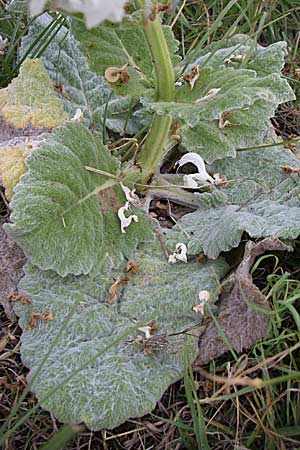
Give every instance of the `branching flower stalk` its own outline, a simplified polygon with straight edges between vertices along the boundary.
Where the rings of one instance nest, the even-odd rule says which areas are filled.
[[[156,74],[157,82],[157,94],[156,101],[174,101],[174,73],[168,47],[163,31],[160,19],[157,14],[154,20],[147,19],[143,24],[143,31],[147,41],[152,57]],[[165,147],[167,142],[172,120],[170,116],[159,116],[155,114],[152,122],[151,127],[143,147],[138,156],[138,162],[142,169],[142,182],[146,183],[149,178],[154,172],[165,151]],[[140,9],[144,4],[143,0],[137,0],[136,3]]]

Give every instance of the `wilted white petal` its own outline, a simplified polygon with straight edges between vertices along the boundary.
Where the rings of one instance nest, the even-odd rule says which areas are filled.
[[[148,339],[151,337],[151,333],[152,329],[151,326],[147,325],[148,326],[145,326],[138,328],[139,331],[145,334],[145,338]]]
[[[177,263],[175,262],[180,261],[186,263],[187,263],[187,248],[185,244],[181,243],[177,243],[175,247],[175,250],[173,254],[169,255],[168,262],[172,264]]]
[[[114,22],[121,21],[125,12],[124,7],[127,0],[56,0],[50,3],[50,7],[63,9],[69,12],[80,12],[84,14],[86,21],[87,28],[90,28],[98,24],[104,20],[109,20]],[[43,11],[44,7],[47,2],[43,0],[31,0],[29,4],[30,14],[35,15]]]
[[[175,166],[178,166],[178,168],[188,163],[192,163],[193,164],[197,167],[198,171],[198,172],[205,171],[205,165],[204,161],[201,156],[196,153],[192,152],[189,152],[181,157],[176,163]]]
[[[230,63],[236,61],[242,61],[245,57],[247,55],[236,54],[232,54],[232,55],[224,60],[224,63]]]
[[[195,174],[192,174],[188,175],[184,175],[183,179],[184,183],[184,186],[191,188],[197,188],[199,187],[197,181],[195,181],[193,175]]]
[[[125,195],[128,202],[135,204],[139,203],[139,198],[135,193],[135,189],[131,190],[126,186],[121,183],[120,184],[122,189]]]
[[[176,164],[179,168],[184,165],[188,163],[192,163],[197,167],[198,173],[194,174],[186,175],[184,177],[184,181],[187,186],[192,187],[197,187],[197,181],[202,182],[208,181],[212,183],[214,182],[214,179],[207,173],[204,162],[201,156],[193,152],[191,152],[184,155]]]
[[[80,108],[77,108],[75,112],[75,114],[71,120],[73,122],[80,122],[83,118],[83,114]]]
[[[190,85],[190,90],[192,90],[194,86],[195,83],[199,77],[200,76],[199,65],[195,66],[194,70],[194,74],[191,80],[189,81]]]
[[[7,38],[3,38],[0,34],[0,54],[4,54],[5,51],[7,47],[8,43],[8,39]]]
[[[210,297],[210,292],[206,290],[203,290],[199,292],[199,303],[193,305],[192,309],[195,313],[199,313],[204,316],[205,314],[205,304],[209,301]]]
[[[121,222],[121,229],[122,233],[126,233],[125,228],[126,228],[131,224],[132,220],[136,222],[138,222],[138,217],[135,215],[131,215],[128,217],[125,216],[125,211],[128,211],[129,207],[129,202],[126,202],[124,206],[118,209],[118,216]]]
[[[208,91],[208,92],[205,96],[195,100],[194,102],[193,100],[193,104],[197,104],[210,98],[213,97],[218,94],[219,91],[220,93],[221,88],[213,88]]]

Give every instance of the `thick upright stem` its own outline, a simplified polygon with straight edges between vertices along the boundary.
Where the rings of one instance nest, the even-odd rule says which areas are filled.
[[[174,101],[174,73],[168,47],[163,30],[158,14],[154,21],[148,20],[144,23],[143,28],[144,34],[148,43],[152,58],[156,74],[157,84],[157,90],[156,101]],[[168,116],[158,116],[156,113],[153,118],[152,124],[144,145],[138,156],[138,160],[143,172],[143,181],[145,182],[154,172],[165,151],[165,146],[167,142],[172,119]],[[143,5],[143,0],[137,0],[139,6]]]

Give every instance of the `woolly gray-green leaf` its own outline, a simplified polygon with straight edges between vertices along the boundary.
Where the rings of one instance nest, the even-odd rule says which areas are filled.
[[[187,244],[189,254],[196,254],[203,250],[208,257],[215,258],[223,251],[227,251],[239,245],[243,232],[247,232],[251,237],[258,238],[272,236],[287,239],[295,239],[300,233],[300,203],[299,199],[300,183],[298,175],[285,173],[282,167],[287,166],[299,168],[299,162],[290,151],[283,148],[277,147],[248,152],[239,153],[235,159],[226,159],[214,164],[211,171],[225,175],[229,182],[227,186],[212,187],[212,193],[195,194],[198,198],[200,206],[195,212],[188,214],[181,219],[175,227],[179,234],[178,239],[182,242]]]
[[[189,127],[193,127],[198,124],[201,120],[219,120],[223,112],[229,112],[250,107],[257,101],[262,100],[268,104],[274,111],[278,104],[295,98],[293,92],[287,82],[278,74],[270,74],[263,77],[257,77],[255,71],[246,69],[235,69],[231,67],[221,67],[217,71],[207,67],[200,71],[200,75],[195,84],[193,90],[190,90],[188,86],[184,85],[177,88],[174,102],[159,102],[153,103],[146,101],[145,105],[148,110],[154,111],[162,115],[167,114],[176,119],[184,120]]]
[[[95,194],[108,183],[108,178],[88,171],[83,166],[90,165],[114,174],[118,169],[118,164],[101,144],[95,140],[91,134],[84,126],[77,124],[69,124],[57,128],[50,134],[43,135],[39,146],[26,160],[28,171],[21,179],[15,190],[15,194],[11,203],[13,211],[11,215],[12,224],[7,226],[12,236],[22,247],[32,263],[43,269],[53,269],[63,276],[69,273],[79,274],[89,272],[102,257],[103,225],[103,218],[98,206],[98,200]]]
[[[122,23],[112,26],[105,24],[95,27],[88,31],[82,22],[73,20],[73,30],[77,39],[80,43],[80,48],[87,57],[92,70],[101,75],[104,75],[106,69],[110,67],[121,67],[128,63],[129,65],[125,72],[130,76],[128,82],[122,82],[112,83],[111,86],[117,94],[128,95],[138,99],[141,95],[155,96],[156,78],[151,53],[141,26],[143,19],[141,13],[137,12],[131,16],[126,16]],[[177,64],[179,59],[175,54],[177,47],[177,43],[169,27],[165,26],[163,28],[173,64]]]
[[[133,134],[139,129],[139,121],[133,116],[129,117],[130,110],[134,105],[129,97],[121,97],[114,94],[104,78],[90,71],[86,57],[82,53],[76,40],[69,29],[59,23],[54,24],[53,18],[45,12],[30,25],[28,34],[23,38],[20,52],[20,56],[30,49],[37,37],[42,33],[46,32],[43,38],[49,41],[40,59],[43,63],[54,85],[61,89],[60,97],[70,115],[74,115],[77,108],[81,109],[85,119],[83,123],[92,130],[103,132],[104,123],[108,128],[121,134]],[[37,50],[35,46],[30,50],[29,55],[34,56]]]
[[[192,66],[198,65],[201,67],[211,67],[216,69],[223,65],[233,66],[237,68],[242,67],[255,70],[259,76],[262,76],[276,72],[280,72],[284,65],[284,58],[287,53],[287,46],[286,42],[277,42],[265,47],[256,44],[255,41],[246,35],[239,34],[229,39],[215,42],[204,48],[195,48],[181,63],[181,67],[186,67],[185,72],[189,72]]]
[[[197,338],[201,329],[199,325],[201,317],[191,311],[192,306],[198,299],[198,292],[203,289],[210,290],[213,302],[218,292],[218,278],[223,277],[228,269],[222,258],[215,262],[170,265],[165,259],[160,244],[156,243],[138,250],[133,260],[138,264],[137,274],[125,274],[130,278],[125,287],[120,284],[117,289],[117,299],[110,303],[108,289],[121,271],[120,264],[114,264],[108,254],[103,264],[101,274],[95,277],[85,276],[60,278],[52,272],[40,272],[29,264],[20,287],[21,292],[32,299],[31,305],[15,305],[23,329],[22,342],[22,357],[25,365],[30,368],[29,381],[42,406],[53,413],[61,421],[74,423],[85,422],[90,429],[114,428],[129,418],[143,415],[151,411],[167,387],[182,376],[183,364],[182,350],[186,339],[189,344],[189,356],[191,361],[197,356]],[[138,330],[104,351],[121,334],[133,327],[136,321],[149,321],[153,316],[157,327],[149,341],[140,342],[146,336]],[[50,311],[54,319],[47,321],[37,319],[35,328],[28,328],[29,311],[40,312]],[[197,326],[187,334],[168,335]],[[40,363],[49,351],[49,355],[42,368],[38,369]],[[61,329],[60,337],[55,339]]]
[[[189,83],[176,87],[175,102],[152,102],[145,97],[143,101],[146,110],[169,115],[175,120],[179,121],[180,128],[177,133],[182,137],[182,145],[186,150],[199,153],[207,162],[211,163],[218,159],[236,155],[236,149],[250,147],[263,144],[269,132],[270,126],[269,119],[275,115],[275,111],[278,105],[283,102],[293,100],[295,97],[287,81],[282,78],[280,72],[283,66],[286,44],[282,42],[277,43],[265,48],[259,46],[255,46],[253,41],[244,36],[239,35],[231,40],[214,44],[203,50],[197,50],[192,59],[188,57],[182,64],[186,66],[190,62],[185,71],[185,76],[194,77],[194,84],[192,89]],[[199,70],[198,79],[195,70],[196,66]],[[229,59],[234,56],[237,60]]]

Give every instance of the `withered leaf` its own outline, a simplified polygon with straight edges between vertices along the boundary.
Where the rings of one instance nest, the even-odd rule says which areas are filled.
[[[219,302],[219,307],[216,317],[219,324],[233,349],[238,352],[250,348],[253,343],[264,336],[268,327],[269,316],[262,310],[268,310],[269,306],[265,297],[257,287],[253,283],[250,271],[256,257],[268,251],[292,251],[292,247],[275,238],[267,238],[257,243],[250,241],[247,242],[243,259],[235,272],[230,275],[228,281],[224,286]],[[220,356],[229,350],[220,335],[213,321],[210,321],[199,339],[199,354],[194,364],[197,365],[203,365],[211,360]]]
[[[3,306],[6,315],[11,319],[15,317],[10,303],[7,296],[12,292],[16,291],[17,284],[23,276],[23,272],[22,268],[26,260],[25,256],[22,250],[8,235],[3,229],[2,225],[4,224],[5,220],[4,218],[0,218],[0,268],[1,266],[0,275],[0,302]]]

